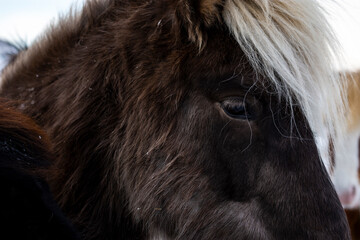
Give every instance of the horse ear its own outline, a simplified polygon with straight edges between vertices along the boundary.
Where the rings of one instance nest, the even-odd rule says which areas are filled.
[[[189,40],[198,44],[199,48],[202,49],[205,43],[207,38],[204,30],[209,27],[213,25],[217,21],[221,21],[221,13],[225,0],[183,0],[178,2],[177,9],[177,14],[181,22],[181,26],[184,26],[186,29],[188,34]]]

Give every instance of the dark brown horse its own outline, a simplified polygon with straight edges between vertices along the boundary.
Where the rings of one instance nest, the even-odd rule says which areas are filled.
[[[332,74],[331,49],[333,40],[321,9],[315,0],[294,1],[272,0],[94,0],[87,3],[80,13],[72,14],[61,20],[26,50],[20,52],[4,70],[2,76],[1,95],[23,101],[17,107],[35,119],[48,133],[54,144],[57,161],[47,176],[51,188],[64,212],[83,234],[84,239],[324,239],[350,239],[345,215],[325,168],[332,169],[327,149],[320,154],[314,136],[332,138],[341,136],[344,107],[341,97],[341,86],[336,74]]]

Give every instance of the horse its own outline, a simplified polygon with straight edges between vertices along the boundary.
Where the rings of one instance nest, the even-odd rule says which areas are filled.
[[[360,73],[356,72],[352,73],[348,72],[346,75],[347,81],[347,86],[346,97],[348,98],[349,106],[349,111],[346,115],[347,117],[346,140],[346,151],[335,154],[335,162],[336,164],[334,169],[333,178],[334,185],[339,195],[342,205],[347,209],[352,209],[360,206],[360,194],[359,171],[359,155],[360,123],[360,113],[359,109],[360,99]]]
[[[339,196],[341,202],[346,212],[353,240],[360,239],[360,174],[359,164],[360,158],[359,152],[360,146],[360,114],[359,110],[360,98],[360,72],[347,72],[346,76],[347,80],[347,89],[346,94],[349,104],[349,110],[347,114],[346,142],[346,151],[341,155],[335,155],[335,163],[334,172],[332,176],[335,188]]]
[[[1,209],[0,214],[0,222],[2,230],[2,236],[10,237],[13,239],[60,239],[79,240],[80,236],[70,222],[64,215],[55,201],[46,181],[46,171],[52,162],[51,145],[45,133],[29,118],[9,107],[10,104],[1,98],[0,107],[0,187],[2,195],[0,202]]]
[[[48,134],[54,146],[55,161],[48,171],[47,180],[58,204],[85,239],[346,239],[350,239],[346,217],[329,176],[333,168],[333,149],[340,152],[337,139],[344,134],[345,124],[346,100],[342,96],[344,87],[332,68],[336,42],[322,9],[315,0],[195,0],[89,0],[80,11],[74,10],[54,24],[27,49],[19,52],[1,73],[0,96],[19,101],[14,106],[35,120]],[[330,147],[321,151],[317,139],[326,139]]]

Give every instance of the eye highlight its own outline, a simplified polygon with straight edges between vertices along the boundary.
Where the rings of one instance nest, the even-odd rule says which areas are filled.
[[[249,120],[253,119],[251,112],[250,106],[248,106],[244,100],[236,97],[232,98],[230,98],[225,100],[220,103],[223,110],[229,117],[237,119],[244,119]]]

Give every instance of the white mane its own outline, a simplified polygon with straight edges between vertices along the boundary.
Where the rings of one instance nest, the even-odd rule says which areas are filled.
[[[255,69],[265,75],[274,85],[281,96],[286,98],[291,107],[293,102],[298,102],[306,117],[315,136],[328,143],[330,139],[342,138],[345,128],[345,112],[347,105],[343,97],[344,88],[341,76],[334,71],[334,57],[338,44],[325,17],[325,12],[316,0],[227,0],[224,7],[223,17],[230,30]],[[325,152],[318,141],[317,145],[324,163],[328,170],[331,165],[328,156],[330,149],[326,147]],[[341,141],[331,141],[337,143],[336,150],[341,151]]]

